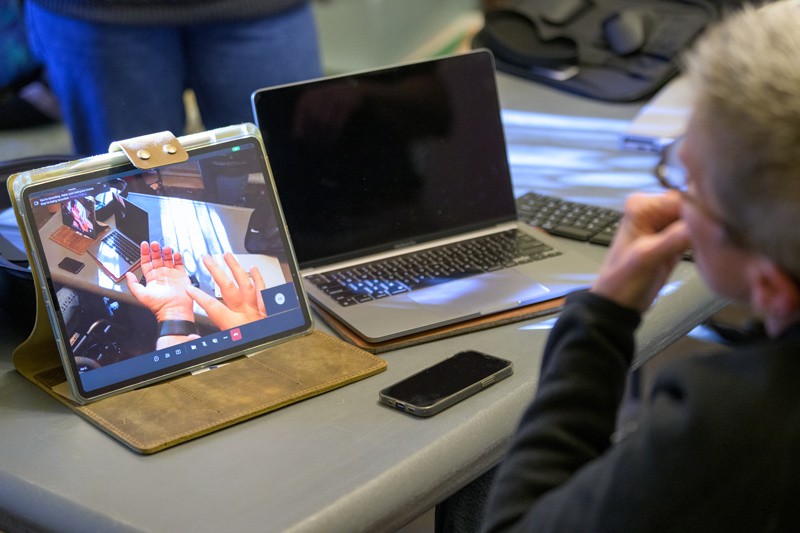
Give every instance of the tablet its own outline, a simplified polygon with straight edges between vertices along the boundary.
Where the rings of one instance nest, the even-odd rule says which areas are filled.
[[[188,160],[147,170],[135,167],[123,153],[108,154],[17,175],[12,185],[29,247],[32,268],[36,270],[73,400],[84,403],[185,373],[215,366],[231,358],[250,355],[274,344],[312,331],[313,323],[269,166],[258,131],[251,123],[178,138],[188,154]]]

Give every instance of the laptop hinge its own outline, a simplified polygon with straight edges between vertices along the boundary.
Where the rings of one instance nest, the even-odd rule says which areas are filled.
[[[140,169],[147,170],[166,165],[187,161],[189,156],[185,149],[177,138],[169,130],[158,133],[112,142],[109,148],[109,152],[115,152],[120,151],[124,152],[133,165]]]

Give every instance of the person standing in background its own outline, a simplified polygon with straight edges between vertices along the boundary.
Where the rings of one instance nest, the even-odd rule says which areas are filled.
[[[31,54],[28,46],[22,8],[22,0],[0,0],[0,131],[29,128],[57,122],[59,118],[58,104],[46,85],[45,78],[40,65]]]
[[[183,96],[187,88],[194,91],[204,128],[210,129],[253,120],[249,95],[258,88],[322,76],[318,38],[310,0],[32,0],[26,0],[26,20],[31,48],[45,66],[51,86],[59,101],[63,119],[70,131],[76,154],[91,155],[106,152],[112,141],[163,131],[181,135],[187,120]]]

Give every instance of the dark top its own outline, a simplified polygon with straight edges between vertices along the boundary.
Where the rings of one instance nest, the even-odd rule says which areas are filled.
[[[44,8],[59,14],[82,20],[104,23],[139,25],[196,24],[207,22],[254,19],[269,16],[290,8],[306,4],[309,0],[29,0]]]
[[[548,341],[536,397],[524,415],[508,457],[500,467],[487,509],[486,529],[546,532],[635,531],[800,531],[800,417],[800,326],[795,326],[778,338],[708,355],[687,356],[665,366],[655,380],[636,427],[614,434],[616,415],[634,349],[634,333],[641,315],[594,294],[581,293],[571,296]]]

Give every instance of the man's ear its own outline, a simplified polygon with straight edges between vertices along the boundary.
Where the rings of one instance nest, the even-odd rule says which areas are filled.
[[[768,258],[761,256],[755,256],[748,266],[747,273],[751,288],[751,304],[755,310],[759,311],[766,316],[781,319],[797,313],[800,309],[800,288],[792,277],[783,269]]]

